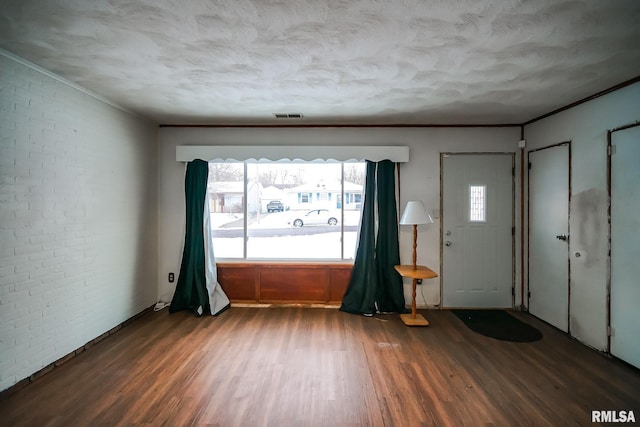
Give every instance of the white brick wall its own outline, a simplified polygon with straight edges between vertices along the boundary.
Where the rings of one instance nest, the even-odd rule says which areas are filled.
[[[122,111],[22,62],[0,54],[0,390],[4,390],[129,318],[154,303],[156,296],[157,269],[156,148],[157,126],[149,121]]]

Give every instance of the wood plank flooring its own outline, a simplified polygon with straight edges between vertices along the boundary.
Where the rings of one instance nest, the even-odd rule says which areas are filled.
[[[591,410],[633,410],[636,418],[640,418],[640,371],[582,345],[525,313],[515,314],[543,331],[543,340],[529,344],[502,342],[473,333],[449,311],[421,311],[432,324],[427,328],[407,328],[395,314],[370,318],[343,313],[334,309],[233,307],[218,317],[195,318],[191,313],[151,312],[0,402],[0,426],[473,426],[536,426],[591,425]]]

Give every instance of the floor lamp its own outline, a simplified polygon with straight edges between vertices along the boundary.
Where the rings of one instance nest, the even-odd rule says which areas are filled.
[[[433,223],[433,219],[426,211],[421,201],[409,201],[405,208],[399,224],[404,225],[413,225],[413,254],[411,266],[399,266],[396,268],[402,276],[412,278],[412,299],[411,314],[402,314],[401,318],[405,324],[416,326],[427,326],[429,323],[422,315],[416,314],[416,289],[418,280],[426,278],[438,277],[433,271],[426,267],[417,265],[417,225],[422,224]]]

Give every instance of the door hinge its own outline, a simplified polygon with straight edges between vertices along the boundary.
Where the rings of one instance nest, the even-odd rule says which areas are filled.
[[[614,336],[615,332],[615,329],[610,326],[607,326],[607,336],[612,337],[610,336]]]
[[[532,163],[530,162],[528,162],[528,168],[530,171],[532,167]]]
[[[531,298],[531,293],[529,290],[527,293],[527,297],[530,298]]]
[[[512,287],[512,296],[515,296],[515,289],[516,288]]]
[[[515,227],[512,227],[512,236],[515,236]]]
[[[616,146],[614,145],[609,145],[607,148],[607,153],[610,157],[611,156],[615,154],[616,154]]]
[[[515,167],[512,167],[512,176],[515,177]]]

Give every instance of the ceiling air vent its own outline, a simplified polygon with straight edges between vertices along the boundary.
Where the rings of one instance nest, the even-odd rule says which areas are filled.
[[[278,119],[301,119],[304,115],[300,113],[274,113],[274,117]]]

